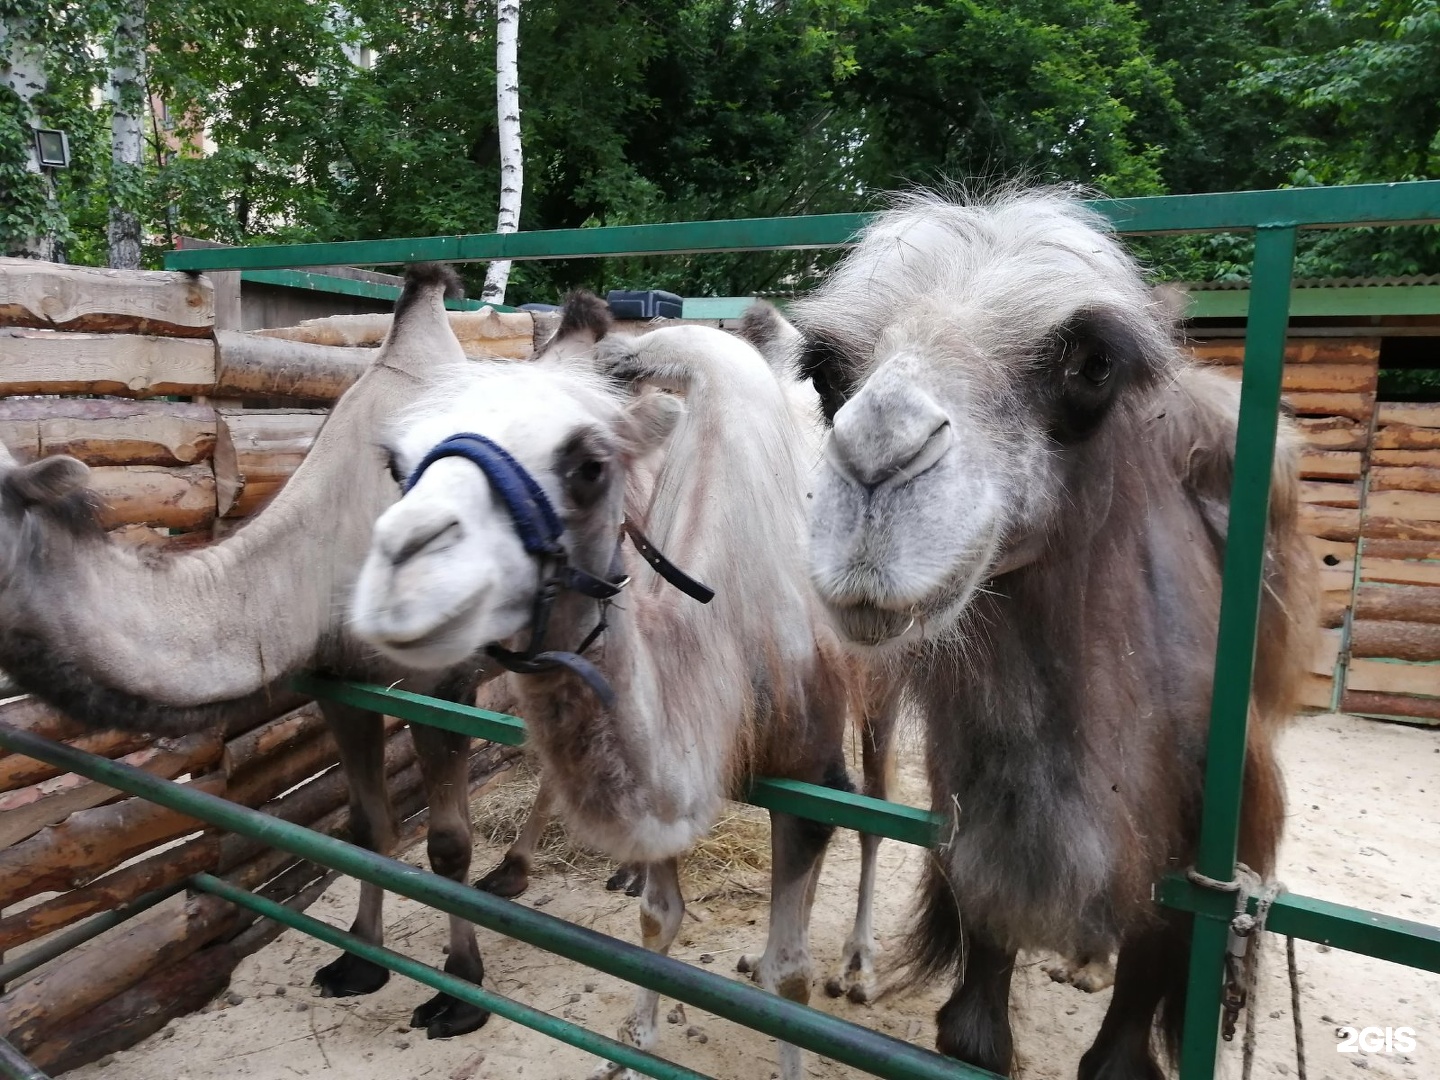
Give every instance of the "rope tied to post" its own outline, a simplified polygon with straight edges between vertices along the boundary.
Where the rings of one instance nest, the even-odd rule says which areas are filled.
[[[1226,881],[1210,877],[1191,867],[1186,870],[1187,879],[1196,885],[1216,891],[1236,894],[1235,914],[1230,921],[1225,960],[1225,978],[1222,996],[1223,1018],[1220,1035],[1226,1042],[1233,1041],[1239,1014],[1245,1010],[1245,1030],[1242,1046],[1242,1080],[1250,1080],[1254,1062],[1256,1028],[1254,1008],[1260,963],[1259,935],[1263,934],[1270,909],[1286,886],[1277,880],[1265,881],[1245,864],[1236,863],[1236,878]],[[1293,937],[1287,937],[1287,964],[1290,986],[1298,1080],[1307,1080],[1304,1050],[1298,977]],[[1252,899],[1256,905],[1254,915],[1249,910]],[[1250,948],[1251,938],[1257,939],[1255,948]]]

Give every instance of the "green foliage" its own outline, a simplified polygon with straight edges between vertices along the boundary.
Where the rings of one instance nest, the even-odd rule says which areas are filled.
[[[982,185],[1021,177],[1125,195],[1436,176],[1440,158],[1440,0],[1012,0],[591,0],[524,0],[519,41],[526,169],[521,228],[536,229],[867,209],[899,186],[954,181]],[[74,167],[59,174],[54,204],[24,166],[28,134],[13,94],[0,90],[0,241],[51,229],[74,261],[103,262],[110,202],[140,206],[152,263],[178,233],[237,243],[481,232],[494,227],[498,185],[492,5],[470,0],[352,0],[343,7],[307,0],[148,0],[149,89],[168,109],[154,124],[144,173],[126,176],[111,168],[108,106],[92,107],[124,0],[0,0],[0,17],[29,16],[49,56],[42,120],[70,132]],[[511,300],[552,300],[567,287],[662,287],[691,295],[800,290],[833,256],[821,253],[516,264]],[[1440,268],[1435,230],[1358,231],[1307,237],[1297,271],[1303,275],[1430,273]],[[1248,237],[1153,239],[1141,254],[1166,276],[1228,278],[1248,274]],[[369,66],[353,62],[362,47],[374,56]]]

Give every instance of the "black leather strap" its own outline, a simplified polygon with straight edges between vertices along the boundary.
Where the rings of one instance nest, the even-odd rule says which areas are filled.
[[[715,596],[714,590],[684,573],[666,558],[638,528],[626,519],[621,527],[633,543],[637,551],[664,580],[688,596],[703,604],[708,604]]]

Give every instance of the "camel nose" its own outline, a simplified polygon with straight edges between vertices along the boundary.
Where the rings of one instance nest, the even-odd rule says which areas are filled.
[[[923,390],[906,382],[881,378],[872,379],[836,415],[826,451],[828,459],[841,473],[863,487],[872,488],[894,478],[909,480],[937,463],[951,444],[952,434],[948,414]]]
[[[427,514],[384,523],[392,527],[377,529],[380,553],[397,569],[424,552],[433,553],[453,544],[461,538],[462,526],[458,518],[450,513]]]

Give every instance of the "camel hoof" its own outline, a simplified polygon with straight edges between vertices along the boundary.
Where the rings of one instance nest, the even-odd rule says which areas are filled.
[[[830,976],[825,983],[825,991],[832,998],[846,997],[853,1004],[867,1004],[875,998],[875,978],[873,954],[873,947],[858,945],[848,941],[841,965],[834,975]]]
[[[760,957],[748,954],[742,954],[737,961],[736,968],[737,972],[744,974],[748,974],[754,981],[757,977],[757,973]]]
[[[313,979],[313,985],[320,986],[323,997],[345,997],[366,995],[377,991],[386,985],[390,976],[388,969],[350,953],[343,953],[339,958],[319,969]]]
[[[428,1039],[444,1039],[466,1034],[477,1030],[485,1024],[491,1015],[487,1010],[444,993],[439,993],[413,1011],[410,1023],[411,1028],[425,1028]]]
[[[529,883],[529,868],[527,860],[507,854],[496,867],[474,882],[473,888],[504,898],[512,898],[520,896],[527,890]]]
[[[621,865],[611,877],[606,881],[605,888],[610,892],[623,890],[628,896],[637,897],[643,894],[646,882],[646,870],[643,864],[626,864]]]
[[[1080,962],[1067,959],[1058,959],[1042,965],[1042,969],[1054,982],[1072,986],[1086,993],[1097,993],[1111,987],[1114,981],[1114,966],[1108,958]]]
[[[599,1065],[587,1076],[586,1080],[639,1080],[631,1070],[616,1063],[607,1061]]]

